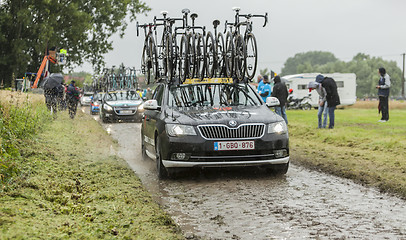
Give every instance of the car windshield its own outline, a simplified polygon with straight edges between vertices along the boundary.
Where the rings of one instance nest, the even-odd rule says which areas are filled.
[[[262,103],[250,86],[246,84],[193,84],[189,85],[170,86],[169,105],[180,107],[203,106],[236,106],[240,105],[247,106],[254,106],[261,105]]]
[[[106,101],[111,101],[128,100],[139,100],[140,98],[140,97],[136,91],[121,91],[119,92],[110,92],[107,94],[106,95]]]

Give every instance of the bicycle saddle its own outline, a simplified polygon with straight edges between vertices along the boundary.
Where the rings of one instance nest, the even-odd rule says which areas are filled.
[[[240,7],[233,7],[232,10],[237,12],[240,11]]]
[[[183,9],[182,12],[184,14],[189,14],[190,12],[190,10],[186,8],[187,9]]]
[[[220,21],[216,19],[216,20],[213,21],[213,23],[214,27],[218,27],[216,26],[220,25]]]
[[[164,11],[166,10],[160,12],[161,15],[166,16],[168,13],[168,11]]]
[[[197,13],[193,13],[189,16],[193,19],[195,19],[199,16],[198,15]]]

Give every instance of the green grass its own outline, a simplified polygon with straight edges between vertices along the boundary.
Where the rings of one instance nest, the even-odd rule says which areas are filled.
[[[291,156],[292,162],[302,164],[312,168],[355,180],[370,186],[376,187],[382,191],[396,194],[406,199],[406,120],[406,109],[400,109],[389,110],[390,120],[386,123],[378,123],[380,116],[376,109],[364,109],[348,108],[335,110],[335,129],[317,129],[317,111],[288,111]]]
[[[80,112],[74,120],[69,119],[67,112],[59,113],[57,119],[45,126],[42,133],[31,138],[20,141],[19,150],[23,160],[18,177],[13,178],[13,184],[6,191],[0,192],[0,239],[8,239],[12,238],[21,239],[183,239],[178,228],[171,219],[153,200],[140,181],[124,161],[114,155],[115,144],[99,124],[87,115]]]

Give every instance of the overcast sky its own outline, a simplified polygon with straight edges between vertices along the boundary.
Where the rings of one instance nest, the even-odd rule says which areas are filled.
[[[188,8],[199,15],[196,21],[197,25],[205,25],[207,29],[212,30],[212,22],[215,18],[221,21],[220,30],[224,30],[224,20],[233,21],[234,13],[231,8],[237,6],[241,8],[241,13],[263,14],[267,12],[269,16],[269,22],[266,27],[262,28],[263,20],[254,20],[254,33],[256,37],[258,46],[258,69],[267,68],[279,73],[286,60],[296,54],[311,51],[326,51],[331,52],[340,60],[349,61],[359,52],[373,56],[382,57],[386,60],[394,60],[402,70],[402,58],[401,54],[406,52],[406,1],[400,0],[243,0],[146,0],[147,5],[153,9],[147,16],[141,15],[137,18],[140,23],[152,22],[153,16],[159,16],[162,10],[168,11],[170,17],[180,17],[182,8]],[[104,57],[109,68],[113,65],[119,66],[123,61],[126,66],[140,68],[141,56],[144,38],[143,32],[137,38],[135,23],[130,23],[123,39],[116,36],[112,37],[114,49]],[[83,70],[91,72],[90,64],[86,64],[73,70],[78,71]]]

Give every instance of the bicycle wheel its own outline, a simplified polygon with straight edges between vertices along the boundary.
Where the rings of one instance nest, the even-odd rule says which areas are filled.
[[[206,38],[206,62],[207,74],[208,78],[212,78],[214,75],[215,68],[216,64],[216,49],[215,42],[213,36],[211,32],[208,32]]]
[[[257,66],[257,45],[256,40],[254,34],[250,33],[246,35],[245,43],[246,41],[246,53],[247,51],[246,61],[245,66],[246,64],[246,73],[247,77],[250,81],[254,78]]]
[[[145,76],[145,80],[147,84],[147,86],[150,82],[151,76],[150,66],[151,68],[149,53],[150,53],[149,46],[149,42],[146,37],[146,41],[145,39],[143,50],[141,62],[141,70],[142,72]]]
[[[246,66],[245,67],[247,52],[246,54],[246,49],[245,42],[243,38],[239,33],[235,38],[235,54],[234,58],[235,70],[235,74],[238,80],[240,80],[240,81],[244,79]]]
[[[194,78],[195,74],[196,66],[195,67],[196,61],[196,52],[195,39],[196,37],[194,33],[190,33],[187,37],[188,49],[187,47],[188,63],[188,71],[186,74],[189,79],[190,79]]]
[[[217,56],[215,68],[215,75],[218,77],[224,77],[226,76],[225,71],[225,47],[224,38],[222,33],[218,33],[216,40],[216,56]]]
[[[151,78],[152,80],[156,80],[159,78],[158,59],[156,46],[153,38],[151,34],[149,37],[150,59],[151,59],[150,61],[152,66],[151,67]]]
[[[196,62],[195,64],[196,68],[196,72],[195,76],[200,79],[202,79],[207,75],[205,74],[206,68],[206,47],[203,35],[202,34],[198,34],[197,36],[196,51]]]
[[[164,38],[165,40],[164,46],[165,50],[164,55],[164,71],[167,76],[168,76],[168,80],[172,80],[173,76],[173,52],[172,39],[172,35],[171,33],[167,33]]]
[[[178,77],[179,77],[178,65],[179,53],[179,48],[176,37],[176,34],[175,34],[173,35],[172,36],[172,64],[173,78]]]
[[[188,63],[189,63],[188,56],[188,44],[187,39],[185,35],[183,35],[181,39],[179,51],[179,56],[178,54],[179,60],[178,58],[179,64],[179,77],[181,82],[183,83],[185,80],[187,76],[187,73],[189,68]]]
[[[230,78],[231,77],[233,77],[234,71],[234,56],[235,52],[234,45],[233,37],[231,32],[227,32],[226,39],[225,58],[226,76]]]

